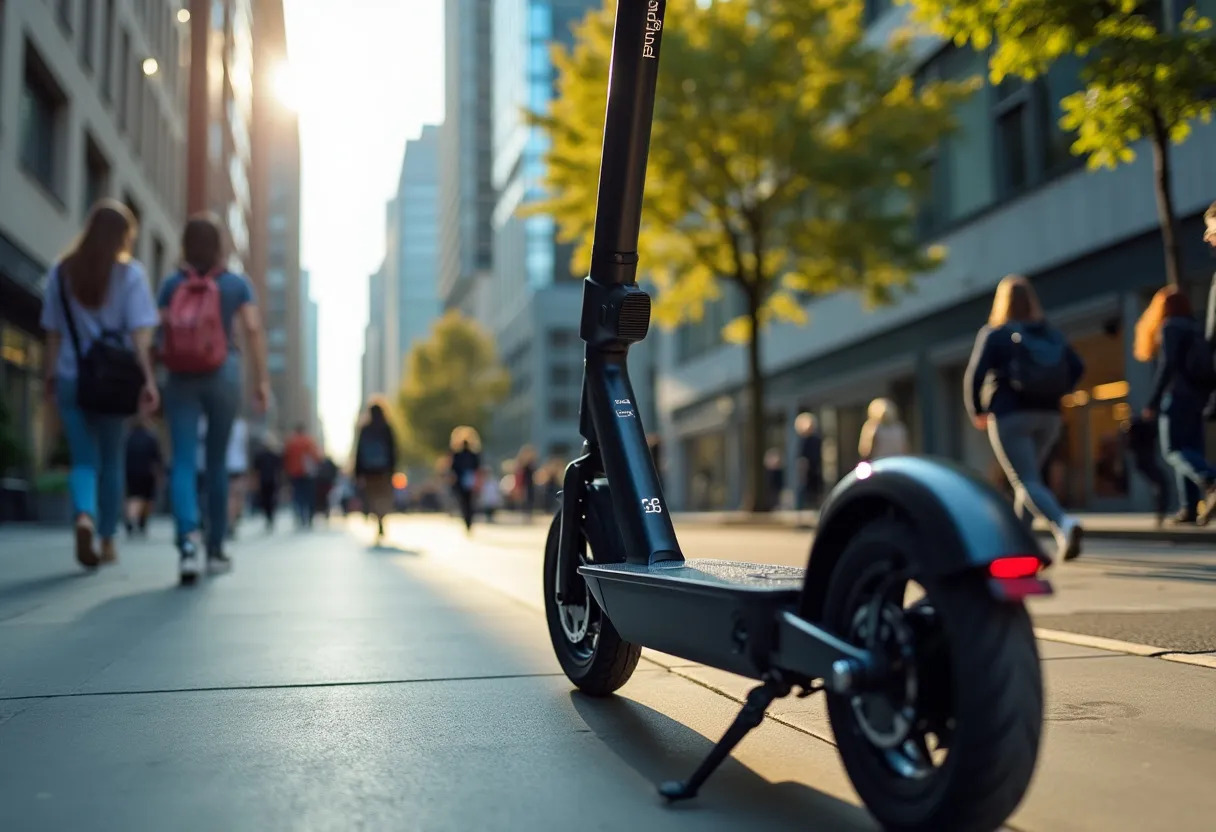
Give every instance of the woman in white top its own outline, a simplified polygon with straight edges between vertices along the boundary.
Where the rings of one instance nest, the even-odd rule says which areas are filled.
[[[907,454],[909,450],[908,434],[905,426],[899,419],[898,411],[893,402],[885,398],[877,398],[870,403],[867,413],[868,417],[861,430],[858,450],[862,460],[871,461],[887,457]]]
[[[236,526],[244,511],[246,495],[246,483],[249,467],[248,442],[248,427],[245,418],[237,417],[233,422],[226,457],[227,472],[229,477],[228,529],[227,534],[230,540],[235,538]]]

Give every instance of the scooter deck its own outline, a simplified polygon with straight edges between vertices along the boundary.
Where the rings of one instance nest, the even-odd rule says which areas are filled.
[[[775,617],[783,610],[796,608],[806,571],[796,567],[694,558],[679,565],[589,564],[578,567],[593,595],[623,639],[674,655],[758,679],[765,672],[775,633]]]

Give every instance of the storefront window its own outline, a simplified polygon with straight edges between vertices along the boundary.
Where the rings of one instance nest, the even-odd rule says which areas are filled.
[[[720,430],[686,439],[686,488],[688,508],[695,511],[719,510],[725,508],[727,496],[726,479],[726,451],[725,434]]]
[[[1049,484],[1067,508],[1123,509],[1130,493],[1129,477],[1122,448],[1122,426],[1132,415],[1128,401],[1129,385],[1125,377],[1124,343],[1121,332],[1101,332],[1074,340],[1073,345],[1085,364],[1086,370],[1081,389],[1062,400],[1064,426],[1060,440],[1045,472]]]

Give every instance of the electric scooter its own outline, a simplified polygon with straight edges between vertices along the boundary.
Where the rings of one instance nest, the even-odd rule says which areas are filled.
[[[1050,561],[1001,495],[957,466],[923,458],[899,457],[861,464],[833,489],[824,503],[806,568],[683,557],[644,433],[627,367],[628,347],[647,336],[651,299],[636,283],[640,218],[666,0],[618,0],[590,273],[584,282],[580,334],[586,344],[580,415],[583,453],[565,469],[560,509],[549,530],[544,559],[545,610],[553,648],[568,679],[587,695],[607,696],[628,682],[645,647],[759,680],[724,736],[687,780],[662,783],[658,790],[669,802],[692,798],[739,741],[762,722],[766,708],[778,697],[824,692],[839,755],[863,803],[885,829],[903,832],[989,832],[998,828],[1022,800],[1035,768],[1043,719],[1040,662],[1024,598],[1052,592],[1040,572]]]

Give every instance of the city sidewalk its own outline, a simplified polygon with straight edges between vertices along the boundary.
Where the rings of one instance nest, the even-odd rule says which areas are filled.
[[[1194,526],[1174,526],[1167,520],[1164,526],[1159,528],[1154,515],[1145,513],[1077,513],[1088,537],[1103,539],[1117,539],[1188,543],[1216,543],[1216,523],[1202,528]],[[726,526],[748,528],[800,528],[813,529],[817,521],[817,512],[778,511],[756,514],[739,511],[679,512],[673,514],[674,521],[680,526]],[[1046,532],[1046,525],[1036,523],[1036,530]]]

